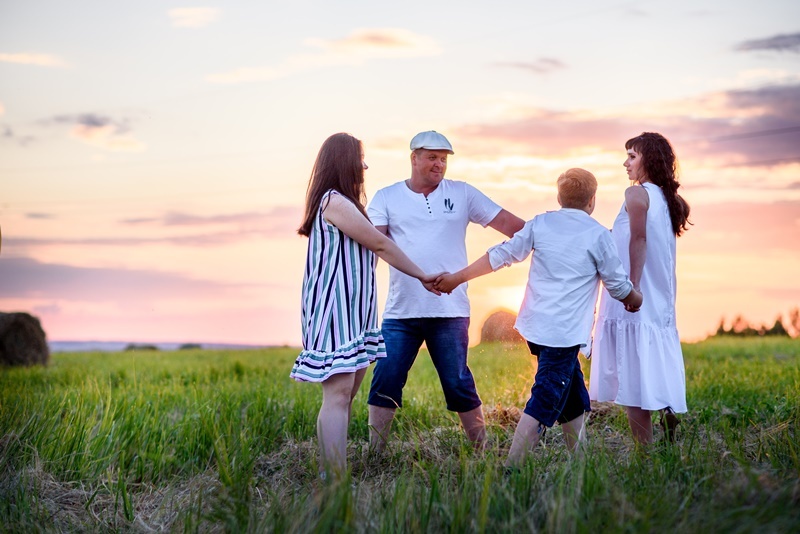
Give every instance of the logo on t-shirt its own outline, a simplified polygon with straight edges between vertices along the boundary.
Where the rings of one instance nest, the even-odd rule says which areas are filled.
[[[446,198],[444,201],[445,209],[444,213],[454,213],[454,205],[450,199]]]

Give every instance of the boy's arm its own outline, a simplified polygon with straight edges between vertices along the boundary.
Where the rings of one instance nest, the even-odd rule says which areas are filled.
[[[529,255],[533,248],[533,221],[529,221],[507,241],[491,247],[486,254],[462,270],[452,274],[440,275],[434,287],[440,291],[449,293],[460,284],[523,260]]]
[[[643,294],[635,288],[624,269],[615,244],[609,233],[604,232],[598,242],[599,250],[594,253],[597,271],[604,285],[610,296],[622,302],[625,306],[626,310],[632,313],[638,311],[643,301]]]
[[[480,276],[493,272],[488,253],[485,253],[482,257],[463,269],[455,273],[446,273],[439,276],[434,286],[438,290],[444,293],[450,293],[459,285]]]

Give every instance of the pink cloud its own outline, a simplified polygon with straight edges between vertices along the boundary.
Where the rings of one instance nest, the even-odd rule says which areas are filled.
[[[694,206],[690,218],[694,222],[694,226],[689,232],[701,232],[705,236],[724,236],[724,239],[692,239],[687,241],[691,249],[702,252],[714,251],[727,252],[746,249],[751,256],[771,250],[785,251],[795,253],[800,249],[800,201],[781,201],[770,203],[758,203],[736,202],[720,204]]]
[[[125,303],[144,299],[155,300],[185,299],[190,300],[214,298],[224,295],[236,295],[252,289],[251,285],[225,283],[188,277],[179,273],[150,270],[97,268],[43,263],[27,258],[4,257],[0,263],[0,294],[4,299],[21,298],[45,298],[51,300],[63,299],[76,301],[113,302]]]
[[[711,94],[681,102],[665,104],[665,113],[648,117],[641,114],[637,116],[598,117],[586,112],[566,112],[544,109],[528,110],[518,118],[490,123],[467,124],[453,129],[452,133],[458,140],[459,152],[474,156],[546,154],[558,158],[579,147],[593,147],[604,150],[618,150],[626,140],[644,131],[657,131],[668,137],[676,147],[679,157],[700,159],[715,158],[736,165],[750,164],[759,165],[773,164],[777,161],[796,159],[800,136],[800,85],[766,87],[754,90],[740,90]],[[704,114],[697,114],[698,109],[705,110]]]
[[[178,212],[170,212],[158,217],[141,217],[122,220],[122,224],[134,226],[183,227],[228,226],[234,229],[221,230],[184,235],[148,235],[128,237],[99,237],[71,238],[61,237],[35,238],[22,236],[6,237],[5,242],[8,247],[25,247],[55,245],[128,246],[152,244],[162,244],[201,247],[226,245],[252,239],[294,238],[303,213],[299,207],[278,207],[266,212],[250,212],[210,215],[201,215]],[[44,218],[44,213],[38,218]]]
[[[122,220],[122,223],[131,225],[146,224],[156,224],[164,226],[196,226],[219,225],[252,225],[274,229],[298,226],[302,216],[301,208],[294,206],[280,206],[269,211],[259,212],[242,212],[210,215],[179,212],[169,212],[159,217],[135,218]]]

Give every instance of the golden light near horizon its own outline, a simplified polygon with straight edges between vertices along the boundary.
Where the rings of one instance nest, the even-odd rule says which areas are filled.
[[[643,131],[658,130],[672,140],[681,162],[683,193],[692,206],[694,227],[679,239],[678,320],[682,338],[693,341],[713,332],[722,317],[741,314],[754,323],[766,323],[800,304],[800,153],[800,64],[799,3],[786,0],[732,10],[724,1],[602,6],[585,0],[561,6],[516,1],[487,18],[483,2],[466,1],[457,10],[421,2],[354,9],[326,4],[168,6],[149,1],[135,5],[67,5],[51,1],[4,5],[0,19],[0,221],[5,231],[0,260],[0,309],[27,310],[39,316],[51,340],[194,341],[298,345],[300,338],[299,305],[306,241],[296,235],[308,176],[319,145],[332,132],[347,131],[363,139],[368,165],[367,194],[409,176],[408,141],[418,131],[435,129],[446,134],[456,148],[446,177],[471,183],[524,219],[555,208],[555,178],[570,166],[588,168],[599,178],[597,220],[610,228],[628,183],[622,166],[624,140]],[[470,284],[473,344],[482,321],[496,308],[518,309],[527,279],[527,265],[518,265]],[[475,259],[504,237],[478,227],[468,230],[468,257]],[[379,277],[381,305],[389,282]]]

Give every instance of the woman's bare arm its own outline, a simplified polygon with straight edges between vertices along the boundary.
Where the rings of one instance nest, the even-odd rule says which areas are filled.
[[[649,206],[649,198],[646,189],[641,186],[632,186],[625,191],[625,202],[630,222],[630,231],[631,235],[629,244],[630,266],[630,277],[635,289],[639,290],[644,264],[646,260],[646,227],[647,213]]]
[[[322,212],[325,220],[334,225],[351,238],[366,247],[392,266],[402,272],[419,280],[428,290],[437,294],[441,294],[438,290],[432,289],[438,274],[429,275],[421,270],[394,242],[376,228],[371,223],[346,197],[331,194],[327,205]]]

